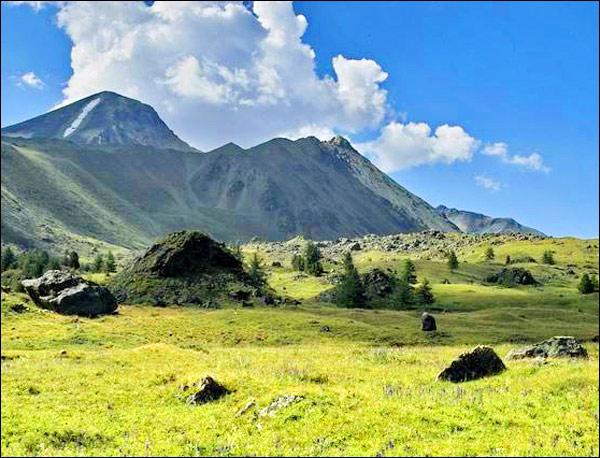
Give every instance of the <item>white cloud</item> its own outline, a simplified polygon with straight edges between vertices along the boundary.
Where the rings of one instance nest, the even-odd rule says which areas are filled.
[[[497,156],[503,158],[507,157],[508,151],[508,145],[505,143],[499,142],[497,143],[489,144],[484,147],[482,151],[483,154],[491,156]]]
[[[413,123],[403,124],[396,122],[391,122],[382,128],[380,135],[376,140],[356,145],[358,149],[368,155],[378,167],[387,172],[391,172],[402,169],[430,163],[442,163],[449,164],[459,161],[470,161],[479,144],[478,140],[466,133],[462,127],[445,125],[437,127],[433,134],[430,126],[425,123]]]
[[[35,11],[37,12],[39,11],[46,6],[53,4],[61,3],[63,2],[41,1],[8,1],[6,2],[2,2],[13,6],[26,5],[30,7]]]
[[[21,75],[18,80],[19,85],[26,85],[32,88],[38,89],[42,89],[45,85],[45,84],[35,73],[31,71],[32,72],[27,72]]]
[[[522,166],[529,169],[537,171],[541,171],[546,173],[550,172],[551,168],[545,165],[544,164],[542,156],[538,153],[535,152],[527,156],[515,155],[508,160],[509,163]]]
[[[474,177],[477,185],[486,189],[493,191],[499,191],[502,187],[501,183],[487,176],[483,175],[479,175]]]
[[[151,8],[140,2],[67,2],[59,8],[58,23],[66,32],[73,43],[71,62],[73,73],[64,91],[66,104],[103,90],[110,90],[151,104],[171,128],[185,140],[205,151],[230,141],[245,146],[251,146],[283,133],[313,132],[319,135],[332,132],[350,134],[378,127],[387,113],[387,92],[380,86],[388,75],[375,61],[367,59],[350,59],[340,55],[333,58],[333,74],[320,77],[316,74],[315,51],[301,39],[309,23],[304,16],[295,14],[291,2],[254,2],[252,14],[241,2],[155,2]]]
[[[486,155],[498,157],[505,163],[521,166],[527,169],[549,173],[551,169],[544,164],[542,156],[539,153],[535,152],[527,156],[520,155],[516,154],[511,156],[508,151],[508,144],[500,142],[498,143],[488,144],[483,148],[482,153]]]

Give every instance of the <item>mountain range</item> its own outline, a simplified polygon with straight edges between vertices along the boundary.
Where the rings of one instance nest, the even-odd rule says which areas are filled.
[[[2,129],[1,166],[2,243],[12,243],[28,247],[95,240],[129,248],[141,247],[167,232],[183,229],[200,229],[221,240],[247,240],[253,237],[280,241],[298,235],[318,239],[427,230],[479,232],[536,232],[511,220],[501,225],[485,215],[433,207],[395,182],[354,149],[346,139],[339,136],[323,142],[313,136],[296,140],[276,138],[248,149],[230,143],[209,152],[197,151],[176,136],[149,105],[111,92],[101,92],[27,121]],[[465,214],[477,216],[484,224]]]

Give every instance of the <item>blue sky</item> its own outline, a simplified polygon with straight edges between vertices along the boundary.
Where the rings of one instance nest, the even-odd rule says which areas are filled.
[[[295,2],[294,12],[306,16],[306,31],[298,34],[300,42],[313,48],[317,78],[341,79],[331,61],[340,54],[346,59],[370,59],[388,76],[382,81],[375,67],[364,71],[377,79],[378,90],[386,90],[385,113],[376,119],[352,113],[326,127],[333,131],[350,135],[354,143],[372,147],[375,155],[395,154],[396,143],[386,146],[376,141],[388,123],[427,123],[433,132],[440,125],[460,126],[477,143],[463,159],[416,162],[411,166],[396,166],[412,152],[388,163],[388,172],[401,184],[429,202],[500,216],[509,216],[552,235],[598,237],[598,3],[375,3]],[[70,53],[73,40],[90,45],[74,31],[57,25],[57,8],[47,7],[37,11],[27,6],[10,6],[2,2],[2,127],[47,111],[67,97],[75,98],[89,88],[101,90],[100,84],[119,84],[109,79],[74,81]],[[156,108],[186,141],[185,124],[168,113],[168,106]],[[527,158],[537,152],[549,171],[525,166],[514,157]],[[505,156],[481,154],[486,145],[500,142],[509,145]],[[262,36],[256,25],[245,19],[235,26],[248,31],[249,40]],[[282,119],[292,116],[284,110],[262,115]],[[290,16],[270,14],[267,20],[286,22]],[[152,94],[140,90],[139,98],[152,103]],[[75,62],[75,73],[85,76],[87,70]],[[254,138],[239,134],[241,144]],[[200,106],[191,104],[187,116]],[[267,12],[257,12],[258,18],[267,18]],[[226,108],[211,106],[211,113]],[[32,71],[37,79],[23,77]],[[63,88],[73,91],[65,96]],[[317,116],[310,123],[320,123]],[[372,112],[382,107],[373,105]]]

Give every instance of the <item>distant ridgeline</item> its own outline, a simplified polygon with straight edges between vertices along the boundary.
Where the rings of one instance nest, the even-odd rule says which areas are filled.
[[[326,142],[311,136],[294,141],[278,138],[248,149],[230,143],[210,152],[201,152],[189,146],[174,134],[150,106],[111,92],[101,92],[30,120],[2,129],[2,242],[25,247],[87,245],[101,242],[129,248],[140,248],[166,233],[183,229],[200,229],[220,240],[248,240],[255,236],[270,240],[282,240],[301,235],[315,239],[334,239],[338,237],[409,232],[424,230],[482,232],[536,232],[509,219],[506,223],[481,215],[476,216],[492,220],[484,224],[466,223],[462,211],[436,209],[392,180],[353,148],[348,141],[338,136]]]

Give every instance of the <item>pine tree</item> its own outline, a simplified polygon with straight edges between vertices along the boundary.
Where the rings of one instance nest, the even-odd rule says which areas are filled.
[[[75,251],[71,251],[69,255],[69,267],[76,269],[76,270],[80,268],[79,256],[77,252]]]
[[[395,286],[394,291],[392,298],[393,304],[393,308],[399,309],[403,309],[410,308],[415,302],[415,297],[413,289],[411,285],[404,276],[401,275],[397,282]]]
[[[450,270],[454,270],[458,268],[459,264],[459,262],[455,252],[452,250],[448,253],[447,257],[448,259],[447,263]]]
[[[512,264],[511,263],[511,259],[510,255],[507,255],[505,260],[505,264],[508,265]]]
[[[406,282],[410,284],[416,284],[417,282],[416,268],[414,263],[411,259],[406,259],[403,264],[402,274]]]
[[[489,261],[493,260],[495,258],[495,254],[493,249],[492,247],[488,247],[485,253],[485,259]]]
[[[105,260],[105,264],[104,264],[106,272],[110,273],[116,271],[116,264],[114,256],[112,252],[113,251],[109,251],[107,255]]]
[[[435,303],[435,298],[429,283],[428,279],[424,278],[420,286],[416,290],[415,294],[417,302],[424,305],[429,305]]]
[[[555,264],[555,260],[552,251],[546,250],[548,251],[544,251],[542,259],[542,262],[549,265],[553,265]]]
[[[304,269],[304,260],[302,256],[298,254],[294,254],[292,258],[291,265],[292,263],[292,268],[297,271],[303,271]]]
[[[251,259],[248,272],[250,279],[251,284],[257,288],[262,289],[266,284],[266,275],[262,266],[262,263],[259,257],[257,252],[254,253]]]
[[[363,307],[366,301],[365,294],[365,290],[359,274],[353,263],[351,253],[347,251],[344,256],[343,265],[344,271],[335,296],[335,301],[338,306],[350,308],[353,307]]]
[[[93,270],[96,272],[101,272],[103,269],[104,264],[104,260],[102,254],[98,253],[95,258],[94,261],[93,266]]]
[[[9,246],[4,250],[2,251],[1,258],[1,271],[3,272],[6,270],[10,269],[16,265],[17,259],[15,255],[10,246]]]
[[[318,276],[324,271],[320,262],[321,256],[320,252],[318,248],[314,243],[309,241],[306,246],[304,256],[304,271],[311,275]]]
[[[595,286],[593,281],[587,273],[584,273],[582,276],[578,286],[578,290],[579,290],[581,294],[590,294],[594,292]]]

